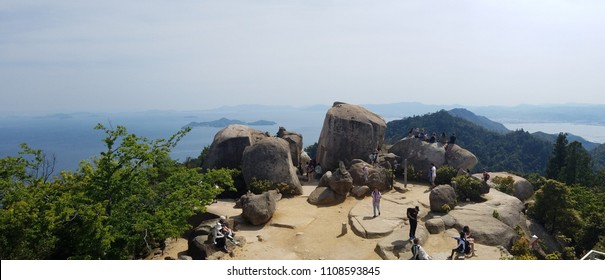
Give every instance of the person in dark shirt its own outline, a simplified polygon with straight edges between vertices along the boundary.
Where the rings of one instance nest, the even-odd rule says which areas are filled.
[[[417,219],[419,212],[419,207],[417,206],[414,208],[407,208],[407,216],[409,220],[410,226],[410,233],[409,231],[410,240],[414,240],[416,237],[415,238],[415,233],[417,226]]]

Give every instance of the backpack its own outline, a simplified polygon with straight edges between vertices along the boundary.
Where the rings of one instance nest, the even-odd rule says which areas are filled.
[[[464,246],[465,246],[464,250],[464,254],[470,254],[471,252],[470,242],[466,239],[464,239]]]

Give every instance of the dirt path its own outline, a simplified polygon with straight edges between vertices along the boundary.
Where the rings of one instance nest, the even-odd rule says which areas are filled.
[[[374,250],[379,239],[365,239],[354,234],[348,225],[348,212],[358,203],[371,203],[369,196],[361,200],[350,196],[341,204],[329,207],[320,207],[310,204],[306,201],[308,194],[316,187],[312,185],[306,185],[302,196],[291,198],[284,198],[278,202],[277,209],[271,221],[263,226],[239,225],[235,234],[246,237],[246,245],[242,248],[237,248],[234,255],[224,257],[227,259],[252,260],[381,260],[380,256]],[[454,230],[450,230],[437,234],[432,234],[424,243],[423,247],[435,260],[446,260],[456,243],[450,236],[456,235]],[[405,189],[402,182],[397,182],[396,188],[404,189],[406,199],[428,203],[428,186],[420,184],[409,184]],[[234,200],[223,200],[208,207],[208,212],[233,217],[241,214],[241,209],[234,209]],[[179,254],[187,252],[187,241],[183,239],[176,239],[168,243],[164,255],[156,258],[171,257],[177,259]],[[478,256],[469,260],[497,260],[501,257],[499,248],[475,244]],[[347,224],[347,234],[342,234],[343,223]]]

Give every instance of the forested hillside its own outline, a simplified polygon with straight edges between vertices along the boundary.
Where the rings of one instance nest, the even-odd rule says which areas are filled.
[[[605,144],[603,144],[590,151],[590,154],[592,158],[595,165],[595,169],[598,170],[605,168]]]
[[[482,168],[501,171],[511,171],[523,173],[536,173],[543,174],[552,148],[551,143],[535,138],[529,133],[521,130],[503,134],[492,132],[469,121],[450,115],[446,110],[434,113],[388,122],[385,137],[386,143],[392,144],[406,136],[411,128],[422,128],[428,133],[436,132],[438,138],[441,133],[445,132],[448,138],[454,132],[457,137],[456,143],[475,154],[479,160],[476,171]]]

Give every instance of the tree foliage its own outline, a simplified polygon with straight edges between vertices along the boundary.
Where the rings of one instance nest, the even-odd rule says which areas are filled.
[[[464,201],[467,199],[477,202],[484,201],[481,197],[481,190],[484,186],[482,185],[486,183],[476,178],[471,176],[462,175],[456,177],[451,180],[457,183],[455,185],[455,190],[457,197],[458,201]]]
[[[77,172],[63,172],[51,182],[47,181],[43,153],[24,147],[24,154],[19,157],[7,157],[0,160],[1,207],[0,212],[0,258],[5,259],[127,259],[144,257],[155,245],[167,238],[179,236],[190,227],[186,220],[197,212],[203,211],[216,195],[226,189],[233,188],[232,170],[209,170],[201,175],[196,169],[190,169],[169,158],[169,152],[188,131],[183,129],[167,140],[161,139],[152,141],[127,132],[125,127],[119,126],[115,129],[109,129],[100,124],[95,127],[105,133],[104,141],[106,149],[90,162],[82,162]]]
[[[443,132],[447,134],[456,133],[457,138],[456,143],[475,154],[479,160],[478,168],[486,167],[492,170],[508,170],[526,173],[538,173],[543,174],[551,147],[548,142],[541,140],[522,130],[514,131],[503,135],[485,129],[464,119],[451,116],[447,111],[443,110],[438,112],[421,116],[416,116],[388,122],[385,134],[385,142],[393,144],[407,135],[410,128],[421,128],[430,133],[435,131],[438,136]]]
[[[316,141],[314,144],[307,146],[304,150],[311,159],[315,158],[318,147],[318,143]]]

